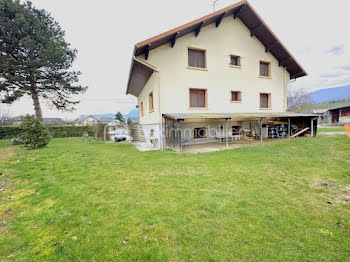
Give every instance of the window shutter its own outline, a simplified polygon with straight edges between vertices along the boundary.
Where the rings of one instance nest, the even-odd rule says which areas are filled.
[[[190,67],[205,68],[205,51],[192,49],[188,49],[188,64]]]
[[[268,77],[269,75],[269,63],[264,62],[260,62],[260,76],[263,76]]]
[[[268,96],[270,95],[266,94],[260,94],[260,108],[268,108],[268,99],[269,101]]]

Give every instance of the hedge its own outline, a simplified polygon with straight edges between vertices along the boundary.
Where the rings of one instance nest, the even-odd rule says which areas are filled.
[[[92,126],[47,126],[49,130],[52,137],[55,138],[74,137],[78,137],[83,136],[84,133],[86,133],[90,136],[94,136],[94,127]],[[0,126],[0,140],[3,139],[10,139],[15,138],[21,135],[23,131],[21,127],[15,126]]]

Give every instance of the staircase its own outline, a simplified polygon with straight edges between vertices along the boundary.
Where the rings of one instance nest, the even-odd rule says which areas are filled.
[[[134,143],[145,143],[146,141],[143,129],[141,125],[139,124],[133,124],[131,128],[131,130],[130,134],[132,139]]]

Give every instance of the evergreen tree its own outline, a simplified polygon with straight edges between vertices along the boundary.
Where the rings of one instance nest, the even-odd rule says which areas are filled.
[[[42,122],[42,112],[39,99],[45,99],[49,105],[59,110],[66,111],[74,110],[74,104],[79,103],[69,98],[73,95],[75,95],[85,92],[86,88],[79,85],[75,85],[81,72],[69,71],[78,51],[71,49],[69,44],[64,39],[65,33],[60,26],[49,13],[44,10],[35,9],[30,1],[22,3],[18,0],[0,0],[0,98],[2,102],[10,104],[17,100],[23,96],[28,95],[32,97],[36,116]]]
[[[123,116],[121,112],[117,112],[115,116],[115,119],[118,120],[123,123],[125,121]]]

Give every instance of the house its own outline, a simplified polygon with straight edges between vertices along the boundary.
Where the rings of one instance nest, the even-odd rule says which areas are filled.
[[[43,118],[43,124],[47,126],[54,126],[52,125],[58,126],[63,125],[67,125],[67,123],[63,120],[60,118]],[[19,116],[12,118],[6,121],[5,124],[6,125],[11,125],[18,126],[22,124],[22,118],[25,116]]]
[[[80,120],[76,121],[74,125],[77,126],[83,126],[96,125],[100,123],[100,121],[92,115],[89,115],[85,117]]]
[[[340,124],[338,125],[350,124],[350,105],[346,106],[336,107],[333,108],[320,110],[315,110],[314,113],[320,114],[319,118],[323,120],[323,123],[328,124],[336,124],[334,125]]]
[[[185,146],[202,143],[221,142],[232,143],[245,137],[262,140],[266,138],[289,137],[296,130],[303,130],[304,135],[315,136],[317,128],[317,121],[314,114],[302,114],[286,112],[287,104],[287,85],[289,81],[305,76],[306,72],[252,7],[248,1],[243,1],[136,44],[133,55],[126,94],[134,95],[138,100],[140,126],[136,133],[143,134],[146,141],[154,144],[156,148],[171,147],[180,150]]]
[[[100,120],[101,123],[106,124],[112,123],[113,121],[117,121],[113,118],[109,117],[102,117]]]

